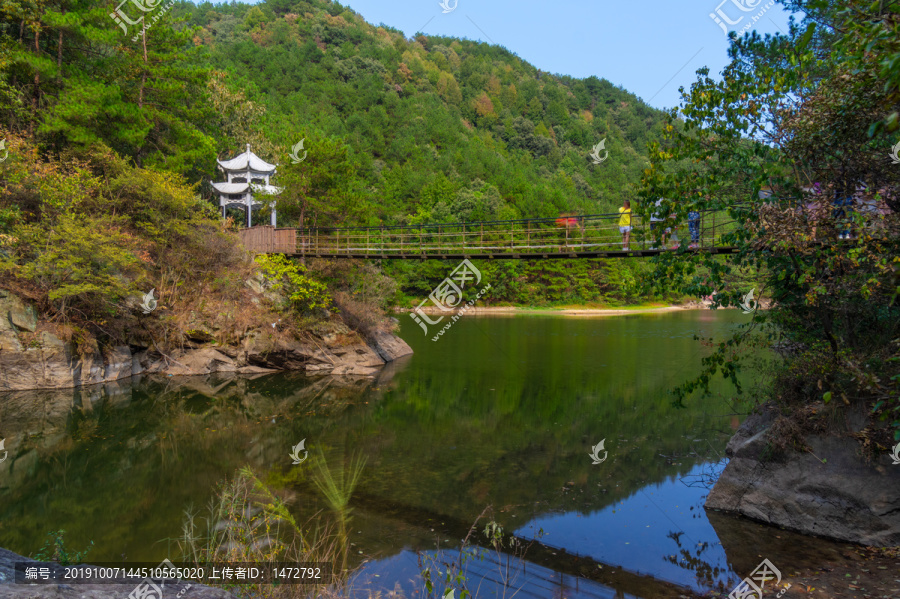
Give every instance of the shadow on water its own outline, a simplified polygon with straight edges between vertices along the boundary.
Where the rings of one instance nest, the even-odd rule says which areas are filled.
[[[718,589],[726,592],[766,557],[785,568],[818,563],[842,547],[702,509],[708,488],[723,466],[724,447],[739,421],[717,386],[710,397],[692,397],[686,409],[674,410],[666,390],[697,369],[703,351],[693,337],[723,335],[743,316],[736,312],[687,312],[598,319],[553,317],[465,317],[435,343],[413,323],[401,332],[417,353],[387,366],[373,379],[310,378],[294,372],[254,377],[229,376],[144,378],[81,389],[0,394],[0,438],[5,437],[9,458],[0,464],[0,545],[26,555],[40,547],[48,530],[66,529],[66,544],[77,549],[95,541],[89,560],[158,560],[173,552],[185,509],[205,506],[218,483],[247,464],[286,501],[301,523],[315,517],[334,518],[347,542],[347,568],[358,568],[352,581],[360,593],[400,589],[407,597],[421,587],[421,560],[452,556],[486,506],[493,506],[492,518],[527,551],[514,584],[523,597],[671,597]],[[482,521],[470,544],[484,559],[469,560],[468,582],[484,596],[510,596],[498,574],[511,553],[490,547]],[[335,485],[329,498],[327,481],[310,460],[293,465],[290,450],[302,439],[311,455],[327,456]],[[345,493],[354,457],[365,460],[353,493]],[[598,465],[587,454],[602,439],[608,456]]]

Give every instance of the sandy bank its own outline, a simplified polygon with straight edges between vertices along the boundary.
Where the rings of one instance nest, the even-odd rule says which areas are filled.
[[[538,308],[516,307],[487,307],[471,306],[465,314],[500,315],[531,314],[538,315],[595,316],[608,316],[649,313],[659,313],[688,310],[707,309],[710,304],[697,302],[683,305],[676,305],[653,307],[615,308]],[[446,312],[434,307],[424,307],[420,310],[427,314],[447,314],[452,312]],[[412,308],[396,307],[395,311],[399,313],[413,312]]]

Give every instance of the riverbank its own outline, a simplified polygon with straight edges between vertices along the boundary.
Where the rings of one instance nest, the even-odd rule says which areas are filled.
[[[339,315],[328,313],[306,330],[298,327],[286,312],[265,306],[262,300],[274,295],[255,280],[249,280],[244,291],[243,327],[236,333],[226,312],[206,316],[196,311],[175,311],[162,306],[127,330],[127,337],[120,341],[79,338],[63,327],[59,327],[27,301],[9,291],[0,289],[0,391],[69,388],[117,381],[140,375],[190,376],[217,373],[263,374],[284,370],[298,370],[317,375],[356,376],[372,377],[387,363],[412,353],[412,349],[391,330],[374,329],[364,333],[352,330]],[[170,338],[168,344],[159,341],[161,329]]]
[[[466,310],[466,314],[495,315],[524,314],[546,314],[576,316],[610,316],[631,314],[660,313],[687,310],[709,309],[712,303],[705,301],[698,301],[677,305],[642,305],[611,308],[581,307],[550,307],[546,308],[534,307],[506,306],[472,306]],[[417,309],[427,314],[444,314],[449,313],[436,307],[423,307]],[[412,313],[416,308],[395,307],[395,313]]]
[[[813,597],[827,599],[859,598],[890,599],[900,598],[900,567],[898,563],[900,556],[900,548],[881,548],[859,547],[848,551],[835,561],[822,564],[820,568],[809,570],[803,570],[788,579],[797,590],[796,597]],[[784,597],[790,597],[792,591],[788,591]]]
[[[840,554],[814,568],[799,568],[793,567],[781,568],[782,584],[788,583],[792,586],[781,596],[785,599],[803,598],[832,599],[865,598],[870,599],[900,599],[900,568],[897,563],[900,556],[900,548],[880,548],[847,546]],[[724,593],[711,592],[701,595],[693,595],[695,599],[717,599],[727,597]],[[811,542],[816,537],[810,537]]]

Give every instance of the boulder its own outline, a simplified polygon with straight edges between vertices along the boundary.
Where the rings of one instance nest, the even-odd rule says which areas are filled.
[[[208,374],[218,372],[233,372],[237,370],[234,360],[213,348],[202,348],[204,349],[191,350],[174,358],[172,364],[166,369],[168,374],[177,375],[187,375]]]
[[[104,381],[113,381],[132,376],[133,363],[131,351],[129,346],[119,346],[114,348],[107,354],[104,375]]]
[[[862,456],[858,440],[848,436],[810,436],[806,440],[812,451],[803,453],[793,451],[777,462],[765,459],[770,428],[775,416],[772,410],[749,417],[730,441],[726,450],[730,460],[707,499],[705,508],[738,513],[750,518],[803,533],[872,546],[894,546],[900,543],[900,466],[894,465],[886,451],[869,462]],[[854,428],[862,428],[858,422]]]
[[[4,297],[0,298],[0,320],[5,320],[19,329],[31,332],[36,330],[38,322],[37,313],[33,306],[28,305],[12,293],[7,292]]]
[[[39,389],[68,388],[112,381],[131,376],[133,372],[133,361],[129,346],[100,349],[96,342],[85,344],[76,349],[74,345],[63,341],[48,331],[42,331],[27,347],[22,345],[14,331],[0,329],[0,391]]]
[[[368,342],[371,348],[386,362],[390,362],[401,357],[409,355],[413,353],[411,347],[402,339],[393,333],[378,331],[369,336]]]
[[[334,364],[330,374],[337,376],[374,376],[385,362],[373,349],[362,343],[344,347],[334,351],[335,355]]]
[[[279,370],[304,370],[311,361],[329,362],[327,355],[317,347],[292,339],[286,339],[269,331],[261,330],[249,332],[243,342],[242,352],[238,359],[242,365],[250,365]]]

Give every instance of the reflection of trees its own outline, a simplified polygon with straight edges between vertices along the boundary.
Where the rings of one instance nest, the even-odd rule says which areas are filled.
[[[616,393],[600,401],[586,389],[548,402],[543,385],[529,390],[515,382],[516,394],[497,384],[502,402],[483,393],[447,395],[441,390],[441,400],[431,415],[419,401],[434,403],[434,388],[427,390],[418,376],[393,389],[389,373],[382,378],[349,380],[341,384],[332,377],[308,378],[296,372],[267,376],[152,377],[83,389],[36,393],[20,392],[14,414],[19,430],[42,431],[30,441],[41,453],[34,467],[9,489],[16,501],[5,501],[0,516],[9,515],[10,505],[47,505],[50,515],[31,510],[17,515],[18,529],[0,534],[0,543],[27,552],[49,527],[66,528],[74,543],[95,540],[97,548],[118,547],[109,557],[120,558],[122,552],[153,559],[153,548],[135,541],[129,522],[138,522],[150,539],[166,535],[151,532],[170,528],[167,513],[180,513],[185,504],[206,499],[217,481],[247,463],[262,471],[279,471],[289,447],[305,436],[322,447],[347,447],[370,456],[370,467],[358,483],[365,493],[440,511],[468,521],[488,502],[529,506],[518,515],[531,517],[558,509],[590,511],[628,496],[646,483],[688,471],[692,463],[667,464],[655,454],[684,451],[686,441],[677,434],[657,439],[646,432],[647,411],[665,410],[671,430],[695,430],[711,417],[690,411],[668,412],[667,399],[646,401],[647,410],[630,409]],[[607,440],[610,458],[599,472],[585,453],[596,440],[591,422],[602,422],[616,433]],[[313,490],[303,469],[287,469],[277,475],[280,487]],[[503,514],[502,526],[513,527],[520,521]],[[574,422],[569,426],[547,427],[547,422]],[[96,523],[102,511],[104,524],[99,537]],[[426,375],[426,382],[440,388],[441,382]],[[366,400],[373,407],[354,410]],[[457,411],[445,411],[443,399]]]
[[[493,382],[493,390],[469,383],[475,391],[446,389],[438,406],[433,405],[434,388],[440,384],[426,371],[389,397],[378,414],[379,425],[390,432],[390,421],[408,423],[403,436],[391,440],[394,453],[416,453],[421,468],[416,475],[420,485],[416,495],[433,506],[440,502],[449,513],[461,518],[472,518],[484,503],[540,505],[544,511],[556,509],[590,511],[624,498],[648,483],[684,474],[703,459],[696,452],[678,464],[659,459],[658,454],[676,454],[692,448],[680,431],[712,430],[718,422],[714,415],[717,404],[711,399],[696,411],[671,411],[664,387],[638,411],[617,393],[592,397],[590,382],[583,386],[569,381],[551,396],[542,391],[549,385],[521,383],[519,374],[493,372],[494,381],[512,379],[509,385]],[[403,476],[400,464],[383,464],[384,481],[368,480],[365,488],[405,501],[405,487],[386,482]],[[600,467],[592,465],[586,453],[604,435],[610,459]],[[665,430],[648,430],[649,421],[665,423]],[[713,441],[723,448],[728,437],[720,434]],[[569,493],[560,492],[570,481],[576,483]],[[605,431],[595,430],[601,421]],[[448,478],[459,484],[447,485]]]
[[[647,575],[633,572],[618,565],[569,552],[564,548],[547,544],[533,537],[507,534],[503,549],[499,553],[483,533],[483,527],[475,527],[463,520],[408,504],[398,504],[357,492],[352,500],[356,508],[369,514],[391,514],[385,525],[392,530],[405,530],[405,545],[417,549],[420,557],[426,553],[437,557],[420,561],[420,571],[424,566],[439,563],[446,571],[449,564],[452,578],[465,566],[468,584],[475,597],[492,596],[489,589],[483,595],[476,592],[479,581],[500,587],[508,580],[508,588],[513,591],[518,587],[553,588],[567,590],[590,582],[617,591],[616,596],[667,599],[689,596],[691,592],[688,588]],[[440,539],[460,539],[467,538],[466,544],[472,554],[485,560],[467,559],[457,554],[457,548],[434,551],[441,546]]]
[[[720,575],[727,573],[727,571],[711,564],[703,559],[703,555],[711,546],[708,542],[702,542],[691,548],[683,546],[680,539],[684,532],[677,532],[671,531],[666,535],[673,540],[678,548],[677,554],[666,555],[663,560],[680,568],[694,573],[698,585],[710,589],[725,590],[724,586],[719,579]]]
[[[711,489],[720,476],[725,464],[725,459],[718,462],[709,462],[701,463],[699,472],[681,477],[682,483],[689,487],[699,487]]]
[[[683,454],[668,455],[660,454],[669,464],[676,465],[682,460],[688,459],[699,464],[699,471],[680,477],[680,481],[687,487],[700,487],[708,489],[712,488],[724,468],[726,460],[723,451],[712,445],[708,439],[729,434],[725,431],[717,430],[697,431],[701,438],[692,440],[690,450]]]
[[[207,502],[217,482],[247,463],[263,472],[286,460],[286,449],[295,443],[296,421],[321,439],[329,421],[342,416],[376,380],[327,377],[312,379],[293,374],[252,378],[221,374],[204,377],[144,377],[107,385],[52,391],[25,391],[6,394],[0,404],[0,422],[12,430],[31,433],[14,435],[9,463],[16,468],[0,480],[0,521],[17,523],[0,531],[0,545],[29,554],[48,530],[66,528],[67,540],[77,545],[95,541],[94,559],[157,559],[165,547],[156,544],[160,538],[176,536],[178,516],[187,505]]]

